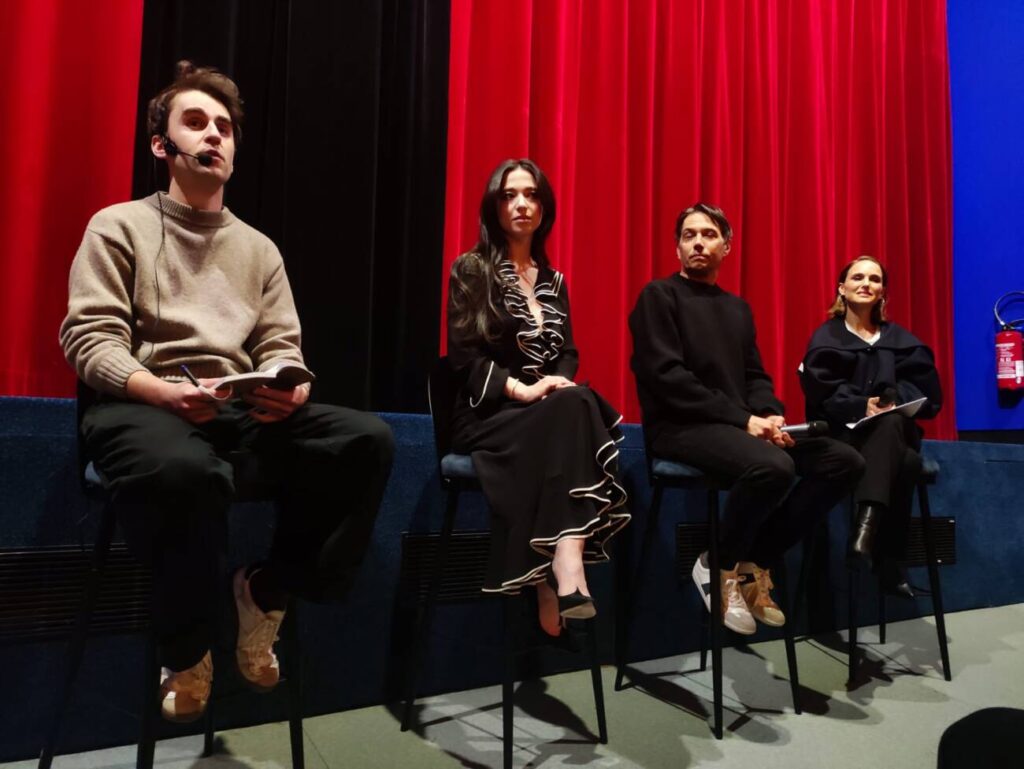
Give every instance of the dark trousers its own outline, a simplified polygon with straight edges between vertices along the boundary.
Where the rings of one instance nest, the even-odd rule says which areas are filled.
[[[87,453],[108,481],[113,503],[131,551],[153,568],[155,585],[154,623],[161,645],[163,665],[178,671],[196,664],[211,646],[218,582],[226,552],[226,514],[235,492],[233,467],[222,455],[237,449],[253,452],[279,485],[277,522],[270,554],[262,566],[268,585],[313,600],[330,600],[345,594],[363,558],[390,470],[394,447],[389,427],[373,415],[334,406],[307,403],[284,421],[262,425],[247,415],[246,407],[228,407],[210,423],[195,426],[164,410],[144,404],[110,400],[92,405],[83,416],[81,431]]]
[[[721,564],[730,568],[738,561],[752,561],[764,567],[770,567],[793,545],[800,541],[815,523],[851,491],[864,471],[864,459],[850,446],[830,438],[811,438],[800,440],[793,448],[783,449],[748,434],[744,429],[724,424],[705,424],[685,426],[662,426],[651,446],[653,454],[695,466],[713,478],[731,485],[723,511],[720,547]]]
[[[856,487],[855,499],[858,504],[869,503],[882,506],[884,511],[876,541],[879,555],[897,559],[905,551],[909,519],[911,515],[914,489],[921,471],[921,430],[914,421],[899,414],[889,414],[875,419],[855,431],[846,432],[844,439],[860,452],[866,463],[865,473]]]

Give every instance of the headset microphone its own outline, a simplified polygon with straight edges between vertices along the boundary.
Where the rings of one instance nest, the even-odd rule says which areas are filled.
[[[198,155],[185,152],[179,149],[174,141],[165,135],[163,138],[164,149],[169,156],[173,157],[179,154],[193,158],[203,167],[207,167],[211,166],[213,162],[213,158],[208,155]]]

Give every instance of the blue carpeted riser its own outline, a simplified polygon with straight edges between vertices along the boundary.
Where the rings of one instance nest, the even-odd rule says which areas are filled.
[[[348,601],[335,606],[303,606],[301,625],[305,670],[306,715],[395,700],[408,638],[396,607],[402,532],[438,530],[443,508],[430,422],[425,415],[384,415],[398,441],[395,465],[364,567]],[[957,517],[958,564],[941,570],[947,612],[1024,601],[1024,585],[1010,576],[1024,531],[1020,500],[1024,497],[1024,445],[927,442],[926,453],[943,465],[939,481],[931,490],[932,514]],[[79,489],[74,436],[74,400],[0,398],[0,547],[75,543],[89,508]],[[136,741],[142,641],[139,636],[97,638],[89,643],[72,710],[66,719],[61,752]],[[700,608],[694,589],[674,579],[674,527],[680,520],[704,520],[704,493],[667,491],[661,527],[641,596],[631,657],[641,660],[693,650],[698,644]],[[501,603],[494,599],[439,608],[421,688],[422,693],[455,690],[496,683],[501,674]],[[5,697],[0,700],[0,762],[37,755],[62,668],[62,643],[6,648]],[[848,511],[841,506],[829,516],[827,571],[814,576],[810,610],[816,631],[846,626],[846,579],[842,561]],[[232,562],[242,563],[259,556],[272,534],[273,511],[270,505],[244,505],[232,509]],[[639,427],[626,426],[620,459],[636,532],[645,520],[650,499]],[[218,710],[218,729],[285,718],[284,694],[233,697]],[[594,567],[590,577],[602,615],[601,642],[605,660],[611,660],[614,565]],[[486,528],[488,516],[481,495],[467,492],[461,499],[458,527]],[[526,669],[549,672],[571,666],[575,660],[553,653],[527,662]],[[931,612],[931,603],[924,599],[915,605],[889,601],[890,621]],[[865,579],[860,595],[862,626],[875,620],[873,587]],[[799,547],[789,557],[792,587],[800,564]],[[621,537],[620,545],[638,547],[638,538]],[[185,730],[163,725],[163,735],[181,734]],[[918,585],[928,582],[923,570],[912,575]],[[86,518],[84,537],[91,540],[90,520]],[[956,671],[956,638],[950,651]],[[667,592],[679,600],[663,601]]]

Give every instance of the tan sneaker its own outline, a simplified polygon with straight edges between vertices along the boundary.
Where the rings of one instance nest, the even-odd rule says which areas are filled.
[[[729,571],[721,568],[721,585],[723,624],[732,631],[745,635],[752,635],[756,630],[756,624],[739,590],[739,576],[736,570]],[[710,569],[703,561],[707,554],[702,554],[695,562],[691,575],[709,612],[711,604],[710,595],[711,586]]]
[[[236,657],[240,673],[252,689],[263,692],[273,689],[280,679],[279,663],[273,648],[280,625],[284,617],[284,611],[274,610],[264,613],[253,600],[248,580],[244,568],[237,570],[234,579],[234,592],[239,624],[236,652]]]
[[[729,571],[721,569],[721,583],[723,610],[723,624],[728,628],[739,634],[750,635],[754,634],[756,630],[756,625],[747,604],[742,597],[740,588],[742,579],[736,570]]]
[[[772,598],[770,592],[774,586],[771,580],[770,571],[761,568],[752,562],[740,562],[737,568],[738,574],[744,578],[741,583],[740,588],[743,598],[751,613],[756,619],[764,624],[774,627],[782,627],[785,623],[785,616],[776,602]]]
[[[212,683],[212,655],[207,651],[203,658],[195,665],[183,671],[177,672],[162,667],[160,690],[162,718],[177,723],[186,723],[194,721],[201,717],[205,711],[209,699]]]

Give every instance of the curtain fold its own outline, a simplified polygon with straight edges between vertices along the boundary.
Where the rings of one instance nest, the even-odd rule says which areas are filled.
[[[505,157],[531,156],[552,179],[560,207],[549,245],[555,265],[567,273],[582,364],[579,377],[594,384],[634,422],[640,417],[628,360],[632,349],[626,319],[643,284],[678,270],[672,229],[677,212],[698,199],[722,205],[738,233],[721,275],[722,286],[745,297],[754,308],[761,351],[792,423],[803,418],[803,399],[795,373],[810,334],[824,319],[841,265],[860,253],[883,259],[890,272],[890,315],[934,347],[947,405],[928,430],[930,437],[955,438],[951,297],[951,132],[944,4],[873,0],[837,4],[806,0],[779,3],[691,0],[526,0],[514,5],[477,0],[452,0],[449,93],[449,138],[444,265],[475,243],[478,199],[490,170]]]
[[[444,219],[444,183],[447,112],[448,5],[427,0],[380,0],[349,4],[323,0],[126,0],[97,7],[53,0],[16,3],[0,31],[2,128],[8,168],[0,181],[0,232],[5,243],[0,307],[4,331],[0,338],[0,395],[74,395],[74,378],[56,343],[57,328],[66,310],[67,271],[90,215],[103,206],[167,188],[166,172],[153,163],[144,119],[148,99],[172,79],[176,61],[185,58],[222,69],[239,83],[248,118],[225,200],[232,211],[275,241],[282,251],[302,321],[304,353],[318,377],[314,394],[319,400],[384,411],[427,411],[425,378],[438,350],[439,283]]]
[[[0,272],[0,395],[68,396],[74,393],[75,379],[57,344],[57,329],[66,311],[68,269],[89,218],[100,208],[127,198],[131,187],[133,137],[142,23],[142,0],[129,0],[105,5],[102,13],[90,3],[70,3],[59,0],[37,0],[6,5],[0,30],[0,141],[4,154],[4,169],[0,179]]]
[[[425,376],[436,356],[440,297],[434,289],[440,277],[447,104],[448,6],[428,0],[380,0],[349,4],[325,0],[147,0],[140,103],[169,80],[176,60],[186,58],[222,69],[238,82],[247,112],[244,136],[224,200],[234,213],[272,238],[281,249],[302,323],[304,355],[317,377],[313,396],[320,401],[382,411],[427,411]],[[136,196],[155,189],[151,161],[136,163]],[[136,142],[149,145],[140,114]]]

